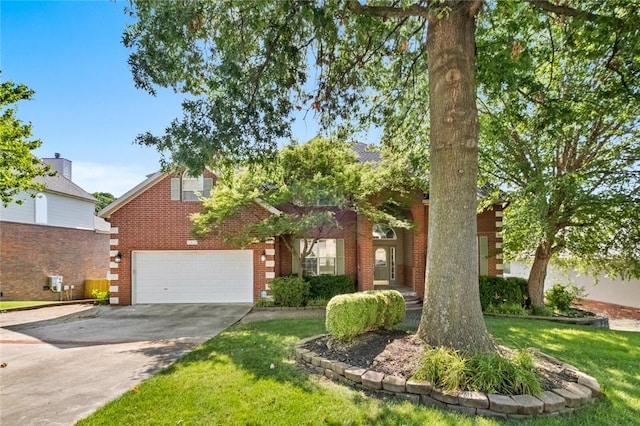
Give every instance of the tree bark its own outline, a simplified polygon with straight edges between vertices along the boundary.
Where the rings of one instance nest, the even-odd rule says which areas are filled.
[[[475,76],[475,16],[482,2],[449,2],[452,11],[439,19],[433,16],[429,21],[427,41],[430,107],[430,187],[428,245],[425,299],[418,335],[431,346],[445,346],[466,352],[493,351],[495,347],[485,325],[479,300],[477,226],[478,122]]]
[[[536,308],[544,307],[544,285],[546,277],[548,264],[549,264],[551,256],[551,245],[545,241],[537,247],[533,264],[528,279],[528,294],[531,307]]]

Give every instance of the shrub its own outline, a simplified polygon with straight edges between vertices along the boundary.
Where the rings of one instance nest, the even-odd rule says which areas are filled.
[[[546,306],[541,306],[543,307],[535,307],[531,308],[530,313],[530,315],[537,316],[549,317],[553,316],[553,310],[550,308]]]
[[[545,293],[545,298],[547,305],[551,308],[561,312],[568,311],[571,305],[576,301],[582,297],[584,297],[584,289],[576,287],[572,285],[567,285],[555,284],[552,288]]]
[[[328,300],[323,298],[312,298],[307,301],[306,306],[324,307],[328,304]]]
[[[490,305],[486,308],[485,312],[490,313],[500,314],[521,315],[526,315],[528,312],[522,305],[514,303],[503,303],[496,306]]]
[[[274,301],[277,305],[289,307],[298,307],[303,306],[309,296],[309,283],[298,277],[291,276],[289,277],[279,277],[274,279],[270,284],[272,294]]]
[[[310,286],[310,297],[313,299],[324,299],[329,300],[333,297],[340,294],[353,293],[355,290],[355,284],[352,278],[346,275],[338,275],[334,276],[328,275],[321,275],[319,276],[306,276],[305,280],[309,282]]]
[[[426,350],[412,378],[421,381],[429,381],[436,387],[449,391],[458,390],[468,390],[488,393],[513,394],[528,394],[537,395],[541,393],[540,381],[534,369],[533,359],[528,352],[517,352],[511,361],[497,353],[480,353],[467,357],[450,348],[439,347]]]
[[[384,328],[391,328],[401,323],[404,319],[406,309],[404,300],[401,294],[394,290],[385,290],[383,291],[373,291],[339,295],[332,298],[327,305],[326,318],[326,328],[328,333],[337,339],[343,341],[348,341],[365,332],[372,330]]]
[[[490,276],[479,276],[479,283],[480,299],[483,312],[491,305],[497,306],[504,304],[514,304],[524,306],[525,304],[527,292],[527,280],[522,278],[512,277],[507,278]]]
[[[109,304],[109,291],[101,291],[97,289],[93,289],[91,293],[92,298],[95,299],[95,304]]]
[[[262,299],[255,301],[254,304],[255,307],[271,307],[275,306],[275,304],[274,300],[269,299],[265,298],[262,298]]]

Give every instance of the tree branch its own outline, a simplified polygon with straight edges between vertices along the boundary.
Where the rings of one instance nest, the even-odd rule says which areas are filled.
[[[403,8],[391,6],[377,6],[363,5],[357,0],[352,0],[347,3],[347,8],[355,14],[389,18],[408,17],[419,16],[428,19],[432,16],[427,7],[419,3],[415,3],[409,6]]]
[[[586,21],[597,22],[608,21],[612,23],[619,23],[623,22],[619,18],[608,16],[604,16],[567,6],[554,4],[547,0],[526,0],[528,3],[537,8],[546,11],[551,12],[557,15],[575,17]]]

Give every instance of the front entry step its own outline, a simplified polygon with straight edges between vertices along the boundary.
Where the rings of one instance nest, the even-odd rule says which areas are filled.
[[[407,287],[403,286],[395,285],[374,285],[375,290],[395,290],[401,293],[401,294],[405,300],[406,308],[408,310],[422,310],[422,301],[416,292]]]

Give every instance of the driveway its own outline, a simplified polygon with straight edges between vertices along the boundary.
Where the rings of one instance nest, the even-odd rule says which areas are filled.
[[[123,307],[80,305],[68,305],[24,311],[0,313],[0,363],[5,366],[0,369],[0,425],[72,425],[109,401],[119,396],[150,376],[165,368],[201,343],[216,335],[245,316],[250,311],[251,305],[173,304],[169,305],[138,305]]]

